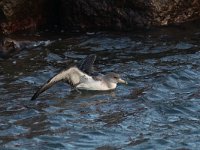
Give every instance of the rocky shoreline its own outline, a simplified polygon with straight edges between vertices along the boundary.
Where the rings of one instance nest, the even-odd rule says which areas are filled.
[[[198,20],[200,19],[200,0],[192,0],[188,1],[182,0],[95,0],[91,1],[81,0],[32,0],[0,0],[0,58],[9,58],[11,53],[21,50],[21,46],[16,46],[16,41],[8,39],[8,35],[26,31],[34,33],[38,30],[52,28],[62,29],[59,31],[81,31],[106,30],[125,31],[134,30],[140,28],[149,28],[162,26],[175,25]]]
[[[182,0],[115,0],[95,0],[91,1],[81,0],[60,0],[56,1],[52,0],[2,0],[0,3],[0,14],[1,34],[9,34],[25,30],[34,30],[44,26],[47,27],[57,25],[62,28],[69,30],[74,29],[82,30],[87,29],[120,30],[124,30],[133,29],[141,27],[163,26],[173,24],[179,24],[185,22],[196,20],[200,19],[200,0],[192,0],[188,1]]]

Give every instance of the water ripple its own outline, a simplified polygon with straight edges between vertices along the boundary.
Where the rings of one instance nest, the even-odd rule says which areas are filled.
[[[0,104],[0,145],[2,149],[95,149],[99,150],[110,149],[199,149],[200,141],[199,133],[200,121],[200,89],[200,63],[199,40],[199,29],[185,33],[170,29],[161,29],[156,32],[152,31],[144,32],[137,32],[133,34],[115,33],[101,33],[90,35],[83,35],[67,37],[49,46],[44,50],[40,49],[20,52],[16,57],[21,55],[20,59],[11,58],[1,62],[0,71],[0,89],[1,93]],[[112,71],[120,73],[124,79],[128,80],[129,85],[119,85],[115,91],[107,92],[83,92],[81,95],[71,91],[68,85],[61,83],[53,87],[42,94],[37,101],[30,101],[31,97],[38,87],[62,69],[67,67],[68,63],[72,61],[77,61],[91,53],[97,53],[96,69],[104,73]]]

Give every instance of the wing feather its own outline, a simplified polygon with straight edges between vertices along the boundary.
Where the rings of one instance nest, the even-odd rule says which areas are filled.
[[[88,55],[87,57],[80,61],[81,62],[77,65],[80,70],[90,75],[91,75],[91,74],[93,71],[93,66],[94,62],[96,59],[96,55],[94,54],[90,54],[92,55]]]
[[[47,83],[45,83],[42,87],[38,89],[34,95],[32,96],[31,100],[35,100],[39,95],[51,87],[55,84],[60,81],[64,81],[71,85],[72,86],[74,86],[78,84],[79,83],[82,76],[87,76],[89,75],[85,74],[76,67],[72,67],[59,73],[47,81]]]

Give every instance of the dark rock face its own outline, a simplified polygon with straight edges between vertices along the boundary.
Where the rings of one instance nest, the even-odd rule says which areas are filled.
[[[155,1],[157,0],[151,0],[153,5],[152,5],[154,9],[153,14],[152,26],[153,25],[164,25],[173,24],[177,24],[189,21],[192,21],[200,18],[200,8],[199,10],[200,4],[200,0],[161,0]]]
[[[63,6],[62,4],[63,16],[64,18],[62,23],[66,25],[74,27],[87,28],[93,28],[120,29],[133,28],[136,26],[144,26],[148,24],[148,20],[150,20],[150,17],[146,13],[151,12],[151,8],[147,6],[143,5],[147,2],[138,2],[131,0],[96,0],[92,1],[78,0],[75,1],[71,0],[62,0]]]
[[[112,29],[122,30],[133,29],[136,27],[144,27],[165,25],[172,24],[178,24],[184,22],[195,20],[200,18],[200,0],[56,0],[58,1],[52,0],[0,0],[0,15],[1,31],[6,34],[27,29],[35,29],[39,27],[44,24],[48,25],[55,24],[62,25],[60,26],[69,29]]]
[[[52,15],[52,11],[49,11],[53,5],[51,5],[53,0],[48,0],[50,1],[44,0],[1,0],[0,3],[0,17],[1,31],[5,34],[13,33],[13,32],[25,30],[33,30],[37,28],[42,25],[48,21],[47,18],[51,18],[48,16]]]
[[[63,24],[75,27],[77,26],[81,28],[95,28],[100,27],[98,28],[115,29],[131,29],[135,27],[158,26],[162,25],[175,24],[194,20],[200,18],[200,10],[199,8],[200,4],[200,0],[96,0],[92,1],[80,0],[62,0],[63,12]]]

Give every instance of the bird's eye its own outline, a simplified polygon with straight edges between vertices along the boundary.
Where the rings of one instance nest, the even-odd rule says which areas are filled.
[[[116,75],[114,78],[117,79]]]

